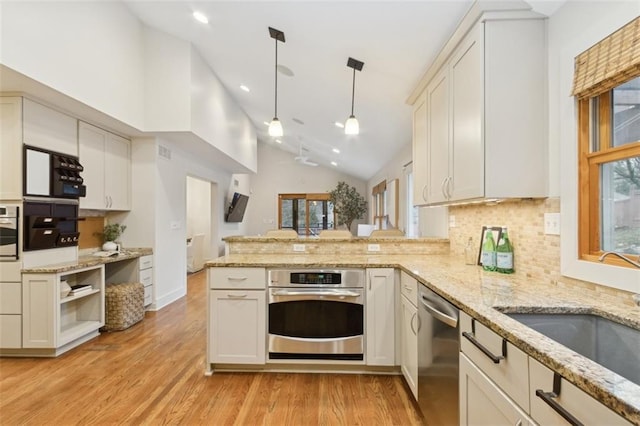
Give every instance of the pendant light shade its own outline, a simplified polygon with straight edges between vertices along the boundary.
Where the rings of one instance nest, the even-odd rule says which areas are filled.
[[[269,126],[269,135],[273,137],[278,137],[283,136],[283,128],[281,123],[277,116],[277,112],[278,78],[278,41],[285,43],[285,37],[283,32],[279,30],[269,27],[269,34],[275,41],[275,85],[274,108],[274,117]]]
[[[344,129],[346,135],[355,135],[359,134],[359,124],[354,114],[354,108],[355,86],[355,70],[361,71],[363,67],[364,63],[353,58],[349,57],[348,59],[347,66],[354,69],[353,70],[352,95],[351,114],[345,123]]]

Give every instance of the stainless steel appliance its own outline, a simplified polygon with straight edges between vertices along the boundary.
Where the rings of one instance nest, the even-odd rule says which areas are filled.
[[[268,309],[268,345],[269,359],[305,360],[303,359],[362,361],[364,357],[364,328],[365,272],[361,269],[300,269],[296,270],[269,270]]]
[[[5,205],[0,205],[0,261],[13,261],[18,260],[19,256],[19,218],[20,218],[18,206]]]
[[[428,424],[447,425],[459,425],[458,383],[459,373],[459,327],[458,323],[459,309],[422,284],[419,291],[418,312],[419,323],[418,332],[418,404]]]
[[[83,184],[83,179],[80,174],[84,169],[77,157],[45,150],[40,148],[25,146],[24,153],[25,174],[24,179],[24,196],[31,196],[65,198],[77,199],[86,195],[86,188]]]

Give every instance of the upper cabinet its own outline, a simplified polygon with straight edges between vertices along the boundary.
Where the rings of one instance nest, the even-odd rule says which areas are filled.
[[[22,132],[22,97],[0,97],[0,200],[22,200],[22,195]]]
[[[121,137],[81,121],[79,127],[79,157],[84,167],[83,177],[86,188],[86,197],[80,200],[80,208],[85,209],[110,210],[130,210],[130,184],[131,169],[130,154],[131,150],[130,141]]]
[[[42,105],[24,97],[23,110],[23,120],[24,144],[64,154],[68,154],[72,156],[78,156],[78,123],[77,119]]]
[[[438,69],[433,71],[425,89],[414,101],[413,120],[414,202],[421,205],[435,205],[487,199],[545,197],[548,191],[547,177],[546,58],[545,21],[539,18],[511,19],[507,16],[492,14],[490,19],[483,17],[475,23],[457,45],[446,53],[446,58]]]

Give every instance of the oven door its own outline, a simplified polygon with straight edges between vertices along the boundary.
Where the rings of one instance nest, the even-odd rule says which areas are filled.
[[[270,288],[269,293],[268,322],[268,347],[270,359],[318,359],[341,360],[363,360],[364,346],[364,289],[282,288]]]
[[[0,261],[13,261],[18,259],[18,242],[19,238],[18,219],[14,218],[0,217]]]

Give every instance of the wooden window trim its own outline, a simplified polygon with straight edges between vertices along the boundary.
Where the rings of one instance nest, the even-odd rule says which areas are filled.
[[[282,229],[282,202],[284,198],[288,200],[292,199],[296,200],[305,199],[305,207],[307,212],[310,211],[310,202],[315,201],[330,201],[330,194],[326,193],[288,193],[286,194],[278,194],[278,229]],[[308,236],[309,234],[310,222],[310,218],[308,214],[305,217],[305,228]],[[334,212],[334,225],[335,223],[336,216]]]

